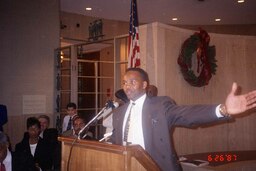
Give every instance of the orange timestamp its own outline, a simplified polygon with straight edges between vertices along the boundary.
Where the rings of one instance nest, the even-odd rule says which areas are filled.
[[[227,153],[223,154],[208,154],[207,158],[208,162],[233,162],[238,160],[238,155],[236,154]]]

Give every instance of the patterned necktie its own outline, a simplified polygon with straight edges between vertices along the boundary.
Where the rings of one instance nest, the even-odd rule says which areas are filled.
[[[0,171],[6,171],[5,165],[4,165],[2,161],[1,164]]]
[[[72,121],[71,117],[70,117],[67,128],[67,130],[70,130],[71,128],[71,121]]]
[[[127,140],[128,142],[128,137],[130,125],[131,117],[131,113],[132,109],[135,104],[136,103],[132,103],[132,104],[129,111],[128,118],[127,118],[124,130],[124,139],[123,137],[124,142],[128,143]]]

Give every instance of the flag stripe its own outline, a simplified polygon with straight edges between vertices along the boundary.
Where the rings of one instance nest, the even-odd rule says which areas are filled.
[[[131,0],[130,20],[129,38],[128,51],[128,68],[133,67],[139,67],[140,65],[140,56],[139,37],[138,21],[137,10],[137,5],[136,0]]]

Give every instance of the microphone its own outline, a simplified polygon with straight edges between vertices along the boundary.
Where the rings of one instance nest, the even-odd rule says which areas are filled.
[[[103,135],[105,136],[103,138],[98,141],[101,142],[109,138],[113,133],[114,132],[110,132]]]
[[[120,105],[116,102],[114,102],[110,100],[105,104],[105,108],[104,106],[101,111],[95,116],[80,130],[78,134],[78,139],[84,139],[87,135],[87,133],[86,133],[93,122],[94,123],[96,121],[100,120],[101,118],[106,116],[108,114],[112,112],[112,108],[116,108]]]
[[[105,107],[106,107],[102,114],[98,117],[97,116],[97,120],[99,120],[105,117],[112,112],[113,109],[119,107],[119,103],[118,102],[110,101],[108,102],[107,102]]]

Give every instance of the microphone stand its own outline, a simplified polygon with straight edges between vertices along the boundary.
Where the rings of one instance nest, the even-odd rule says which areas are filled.
[[[79,132],[78,135],[78,139],[84,139],[87,135],[87,133],[86,133],[88,130],[90,125],[96,121],[100,115],[104,113],[104,111],[108,108],[107,104],[102,110],[89,121]],[[84,132],[84,136],[83,134]]]

